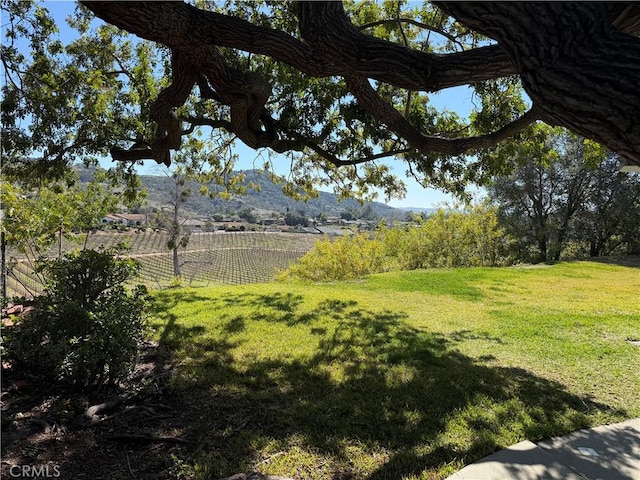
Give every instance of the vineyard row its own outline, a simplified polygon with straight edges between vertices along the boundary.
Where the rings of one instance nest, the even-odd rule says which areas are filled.
[[[181,282],[186,285],[198,286],[214,284],[237,284],[271,282],[279,271],[285,269],[294,261],[306,253],[318,239],[317,235],[267,233],[258,232],[213,234],[192,234],[187,250],[180,250],[179,255]],[[135,241],[130,241],[127,255],[138,260],[141,266],[138,280],[151,288],[166,288],[175,282],[173,268],[172,254],[166,247],[167,235],[149,232],[138,234],[101,234],[89,236],[94,242],[87,241],[87,248],[109,247],[115,245],[128,237]],[[18,259],[11,263],[7,278],[7,293],[9,297],[29,297],[42,292],[43,286],[40,278],[34,273],[31,263],[25,259]]]

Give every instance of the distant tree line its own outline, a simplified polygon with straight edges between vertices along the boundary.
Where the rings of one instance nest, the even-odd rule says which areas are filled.
[[[517,261],[534,262],[554,261],[570,257],[592,257],[616,254],[640,254],[640,174],[621,172],[618,157],[596,145],[565,132],[551,136],[551,141],[532,150],[525,146],[519,167],[510,175],[496,178],[489,190],[489,197],[498,208],[499,223],[512,239],[512,255]]]

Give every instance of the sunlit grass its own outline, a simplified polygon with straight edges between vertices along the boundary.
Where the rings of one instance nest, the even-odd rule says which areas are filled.
[[[363,281],[328,284],[284,283],[165,291],[157,295],[156,336],[173,349],[180,366],[172,381],[172,392],[185,396],[186,404],[203,411],[202,421],[190,431],[203,446],[192,460],[194,471],[216,478],[251,470],[299,478],[438,479],[493,451],[525,439],[537,440],[591,425],[640,416],[640,348],[627,340],[640,338],[640,269],[585,261],[530,268],[429,270],[375,275]]]

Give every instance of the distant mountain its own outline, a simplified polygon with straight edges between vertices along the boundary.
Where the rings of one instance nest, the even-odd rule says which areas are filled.
[[[214,199],[199,194],[199,185],[194,182],[188,182],[186,186],[193,190],[193,195],[185,202],[183,210],[194,216],[209,217],[215,214],[234,213],[246,208],[265,214],[272,212],[281,213],[303,211],[306,216],[315,216],[323,213],[329,216],[338,216],[344,212],[351,212],[359,216],[363,212],[372,211],[375,218],[404,219],[407,213],[400,209],[394,208],[379,202],[374,202],[362,204],[353,199],[338,201],[338,195],[326,192],[319,192],[318,198],[308,200],[307,202],[297,201],[283,194],[281,185],[276,185],[267,177],[254,170],[242,171],[246,177],[246,183],[252,182],[260,184],[262,189],[258,192],[249,188],[246,195],[234,197],[230,200]],[[140,175],[140,180],[148,192],[147,201],[148,206],[158,208],[169,205],[171,193],[175,187],[172,178],[165,176]],[[86,170],[80,172],[81,181],[88,181],[91,175]]]
[[[430,214],[436,213],[438,209],[436,208],[413,207],[399,207],[398,209],[403,211],[406,212],[425,213]]]

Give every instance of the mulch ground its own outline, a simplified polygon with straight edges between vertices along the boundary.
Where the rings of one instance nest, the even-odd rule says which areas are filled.
[[[31,476],[36,472],[63,479],[175,479],[188,478],[181,468],[181,459],[188,458],[197,447],[197,440],[184,438],[180,435],[187,424],[193,421],[192,412],[185,408],[185,398],[165,394],[161,387],[164,378],[170,374],[172,367],[168,360],[169,355],[156,345],[147,344],[127,388],[90,397],[80,395],[35,374],[15,371],[10,365],[3,364],[1,397],[2,421],[2,458],[1,473],[3,478],[17,478]]]

